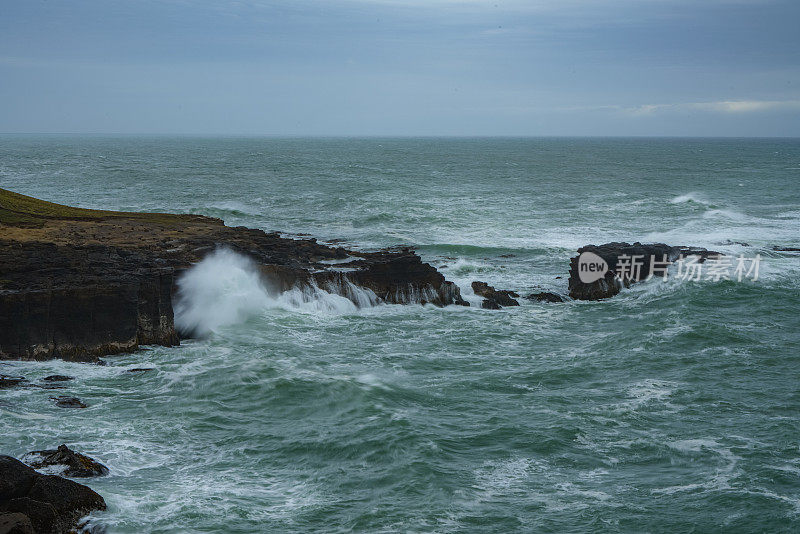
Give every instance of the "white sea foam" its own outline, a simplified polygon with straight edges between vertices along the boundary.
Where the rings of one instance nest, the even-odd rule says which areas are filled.
[[[472,281],[484,279],[482,275],[491,273],[493,277],[493,283],[497,275],[493,266],[486,262],[459,257],[454,262],[443,265],[439,268],[445,275],[459,287],[462,298],[470,304],[470,308],[475,308],[480,309],[483,298],[475,294],[471,286]]]
[[[614,507],[618,505],[611,494],[600,490],[603,478],[603,471],[594,470],[577,472],[560,468],[547,461],[528,458],[512,458],[507,460],[493,461],[487,462],[474,473],[475,481],[471,488],[472,500],[465,502],[464,506],[472,509],[477,505],[514,495],[524,494],[527,500],[544,506],[547,510],[556,512],[567,509],[580,510],[595,506]]]
[[[754,255],[761,248],[771,249],[774,244],[794,243],[797,235],[800,212],[790,210],[767,216],[740,211],[731,206],[722,206],[708,199],[703,193],[693,192],[671,198],[671,204],[694,204],[702,208],[695,210],[696,214],[677,220],[678,224],[671,228],[672,224],[668,222],[665,228],[634,236],[643,242],[663,242],[671,244],[701,246],[728,254],[739,254]],[[741,243],[750,243],[749,247]]]
[[[646,379],[630,385],[627,389],[629,400],[623,403],[621,407],[627,410],[636,411],[642,408],[647,407],[660,411],[664,410],[670,412],[675,411],[675,408],[668,400],[677,388],[677,384],[669,381],[654,379]]]
[[[40,414],[32,412],[14,412],[6,410],[0,409],[0,414],[4,417],[12,417],[23,420],[54,420],[58,417]]]
[[[703,219],[726,219],[741,222],[757,222],[757,219],[748,216],[742,213],[733,210],[723,209],[711,209],[703,213]]]
[[[731,448],[723,445],[713,439],[687,439],[667,442],[666,445],[683,456],[718,456],[720,465],[712,474],[708,474],[702,482],[670,486],[651,490],[653,494],[671,494],[690,491],[725,491],[731,489],[731,481],[739,475],[738,461],[742,458],[733,453]]]
[[[340,264],[349,263],[353,261],[358,259],[358,257],[348,256],[341,259],[336,259],[320,260],[319,263],[329,265],[336,265]]]
[[[797,237],[797,220],[785,221],[755,217],[731,210],[714,209],[706,211],[699,217],[679,221],[675,227],[635,236],[635,239],[644,242],[663,242],[676,245],[700,246],[730,254],[735,253],[755,254],[757,249],[777,243],[792,243]],[[742,242],[750,243],[750,247],[741,245]]]
[[[327,284],[325,289],[321,288],[315,284],[294,288],[270,299],[269,307],[309,313],[321,312],[334,313],[354,313],[360,308],[375,306],[379,303],[378,297],[370,290],[358,287],[347,280],[342,283],[335,284],[333,283]]]

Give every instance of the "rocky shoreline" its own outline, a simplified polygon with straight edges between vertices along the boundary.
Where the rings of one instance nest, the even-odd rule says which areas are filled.
[[[457,287],[408,248],[367,253],[317,243],[315,239],[289,239],[280,235],[243,227],[226,227],[220,219],[191,215],[149,214],[86,210],[49,203],[0,189],[0,359],[94,361],[104,355],[134,351],[141,345],[178,346],[181,335],[175,328],[172,300],[178,276],[221,245],[253,259],[264,278],[277,292],[311,284],[325,288],[345,288],[348,282],[372,291],[380,302],[397,303],[465,304]]]
[[[222,246],[253,260],[263,280],[278,293],[297,287],[317,286],[357,301],[349,289],[354,286],[371,291],[376,302],[469,306],[457,287],[409,248],[364,252],[319,243],[314,239],[293,239],[251,228],[225,226],[221,220],[197,215],[116,212],[82,209],[54,204],[0,189],[0,359],[98,361],[101,356],[135,351],[141,345],[175,346],[192,333],[176,331],[173,303],[180,274]],[[651,258],[667,258],[671,263],[681,256],[696,255],[701,262],[718,253],[704,249],[653,244],[611,243],[585,246],[571,259],[567,294],[540,292],[523,297],[533,302],[555,303],[567,300],[599,300],[613,296],[633,281],[615,276],[619,257],[641,255],[645,271],[650,268]],[[475,281],[471,286],[485,310],[519,305],[519,293],[496,289],[485,282]],[[607,270],[601,278],[587,284],[579,278],[578,257],[589,251],[604,262]]]

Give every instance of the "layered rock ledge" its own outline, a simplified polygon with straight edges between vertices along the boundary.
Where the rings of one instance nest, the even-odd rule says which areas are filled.
[[[133,351],[145,344],[172,346],[180,343],[180,333],[175,330],[172,301],[178,275],[222,245],[255,261],[266,280],[280,291],[311,284],[340,291],[347,298],[349,283],[373,291],[379,301],[390,303],[424,302],[436,305],[465,304],[457,287],[410,249],[361,252],[317,243],[315,239],[293,239],[255,229],[225,226],[221,220],[197,215],[116,212],[82,209],[54,204],[0,189],[0,359],[42,360],[56,358],[77,361],[94,361],[103,355]]]

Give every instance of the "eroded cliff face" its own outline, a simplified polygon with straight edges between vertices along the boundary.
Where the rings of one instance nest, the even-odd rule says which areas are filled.
[[[425,302],[437,305],[464,304],[458,288],[409,249],[366,253],[318,244],[315,240],[298,240],[243,227],[225,227],[221,220],[192,215],[138,214],[84,210],[50,204],[0,189],[0,359],[61,359],[90,362],[103,355],[133,351],[141,344],[176,345],[180,341],[174,325],[172,299],[178,275],[221,246],[253,259],[269,284],[281,291],[312,284],[351,298],[347,289],[352,284],[373,291],[379,301],[391,303]]]
[[[93,360],[102,355],[135,350],[139,344],[177,345],[179,341],[173,325],[171,295],[174,276],[174,268],[161,266],[139,254],[106,246],[73,246],[48,243],[0,240],[0,277],[3,285],[0,291],[0,358],[35,360],[58,358],[76,361]]]

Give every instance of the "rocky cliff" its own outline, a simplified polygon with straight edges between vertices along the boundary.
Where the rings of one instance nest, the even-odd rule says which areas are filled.
[[[428,302],[436,305],[465,304],[457,287],[408,249],[367,253],[323,245],[313,240],[290,239],[255,229],[225,226],[221,220],[201,216],[101,211],[62,206],[0,189],[0,359],[62,359],[91,362],[102,355],[133,351],[141,344],[176,345],[180,340],[173,321],[172,297],[178,275],[221,245],[254,259],[265,279],[279,290],[311,284],[348,296],[349,283],[372,290],[380,301],[391,303]]]

